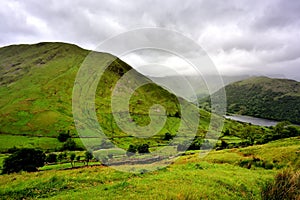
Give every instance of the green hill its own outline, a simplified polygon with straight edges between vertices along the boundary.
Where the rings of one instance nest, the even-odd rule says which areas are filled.
[[[72,92],[76,75],[80,66],[90,51],[86,50],[74,45],[62,43],[40,43],[32,45],[14,45],[0,48],[0,143],[6,144],[19,140],[26,141],[31,140],[32,147],[38,146],[53,149],[57,147],[53,139],[61,132],[69,132],[75,137],[77,136],[72,113]],[[161,87],[155,84],[145,77],[137,72],[133,70],[133,73],[142,80],[146,80],[150,83],[140,87],[133,93],[130,100],[129,111],[133,121],[139,125],[144,126],[150,123],[149,108],[155,104],[159,104],[163,106],[167,115],[167,119],[165,125],[157,135],[167,133],[176,134],[180,123],[180,106],[177,97]],[[122,143],[126,140],[125,147],[131,142],[144,139],[140,139],[132,137],[122,138],[128,135],[119,129],[111,114],[112,111],[110,106],[112,93],[115,85],[122,75],[132,69],[129,65],[117,58],[109,54],[105,53],[93,52],[97,60],[104,65],[111,63],[106,69],[98,84],[95,101],[98,120],[105,134],[109,137],[115,137],[115,143]],[[209,121],[209,114],[204,112],[202,118],[205,127]],[[161,138],[152,139],[148,141],[150,144],[159,142]],[[186,101],[182,100],[183,104],[188,104]],[[36,137],[39,141],[32,139],[33,137]],[[17,135],[19,138],[12,138]],[[46,145],[51,144],[52,148]]]
[[[300,124],[300,83],[296,81],[292,80],[282,79],[274,79],[266,77],[255,77],[240,81],[230,84],[225,87],[227,99],[227,112],[230,113],[253,116],[263,118],[272,119],[280,121],[287,120],[291,122]],[[218,96],[218,92],[214,94]]]

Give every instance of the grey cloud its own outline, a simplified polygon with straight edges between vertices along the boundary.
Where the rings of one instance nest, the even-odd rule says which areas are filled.
[[[62,41],[74,43],[87,48],[95,48],[98,43],[112,36],[132,29],[144,27],[161,27],[179,31],[202,45],[225,73],[230,74],[234,68],[242,72],[252,70],[256,72],[266,73],[266,69],[262,70],[261,65],[265,65],[271,74],[280,66],[284,66],[286,75],[300,78],[299,67],[294,67],[300,65],[299,57],[300,31],[300,1],[294,0],[289,1],[281,0],[270,1],[266,0],[254,0],[250,2],[245,0],[189,0],[185,1],[177,0],[167,0],[163,1],[155,0],[130,0],[126,1],[118,0],[103,1],[93,0],[82,1],[78,0],[57,0],[40,1],[32,0],[22,1],[17,0],[13,1],[2,1],[0,8],[0,46],[16,43],[33,43],[43,41]],[[245,55],[249,55],[253,61],[249,62]],[[165,42],[163,37],[160,42]],[[229,66],[227,72],[225,66]]]
[[[300,1],[294,0],[288,1],[282,0],[273,1],[276,2],[272,4],[267,6],[264,11],[255,21],[253,24],[254,28],[256,28],[260,30],[273,29],[280,29],[291,26],[299,26],[300,24],[300,11],[299,13],[300,7]]]

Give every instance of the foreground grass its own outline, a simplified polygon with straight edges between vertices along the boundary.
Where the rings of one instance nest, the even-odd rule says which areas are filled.
[[[269,170],[249,170],[227,164],[215,164],[204,162],[199,163],[175,164],[169,167],[154,172],[143,174],[137,174],[121,172],[105,167],[91,167],[79,169],[58,171],[49,171],[9,175],[3,175],[0,180],[1,186],[0,194],[3,199],[40,198],[59,199],[138,199],[142,198],[149,199],[197,199],[201,198],[208,199],[258,199],[260,195],[260,186],[268,179],[274,176],[275,171]]]
[[[47,166],[43,168],[44,171],[33,173],[23,173],[0,176],[0,199],[35,199],[39,198],[50,199],[261,199],[261,188],[275,176],[280,170],[275,167],[268,169],[261,167],[254,166],[249,169],[239,166],[240,162],[254,157],[271,162],[275,162],[281,164],[283,168],[288,167],[297,168],[300,159],[297,153],[300,147],[300,138],[296,137],[275,141],[264,145],[260,145],[238,149],[230,149],[219,151],[212,151],[206,156],[201,158],[197,151],[192,151],[190,155],[185,155],[176,160],[173,164],[167,167],[161,168],[153,172],[146,173],[142,170],[138,173],[121,172],[109,167],[99,166],[92,166],[75,169],[65,169],[70,167],[68,162],[64,165]],[[135,167],[131,165],[123,167]]]

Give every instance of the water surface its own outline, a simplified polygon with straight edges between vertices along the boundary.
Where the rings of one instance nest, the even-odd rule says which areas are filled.
[[[273,126],[277,124],[279,122],[277,121],[266,119],[253,117],[249,116],[241,115],[233,115],[231,116],[227,115],[223,117],[227,118],[225,119],[230,119],[236,121],[250,123],[254,125],[265,126]]]

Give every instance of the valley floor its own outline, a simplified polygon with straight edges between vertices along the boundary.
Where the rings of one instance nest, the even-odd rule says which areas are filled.
[[[294,168],[298,168],[300,163],[300,137],[296,138],[289,138],[271,142],[267,144],[254,146],[238,149],[228,149],[220,151],[212,151],[205,158],[200,158],[197,151],[190,152],[176,160],[176,162],[169,166],[153,172],[146,173],[142,172],[137,174],[117,171],[109,167],[99,166],[95,166],[69,170],[50,170],[31,173],[22,173],[0,176],[0,199],[35,199],[39,198],[50,199],[260,199],[260,195],[261,187],[269,180],[273,179],[274,175],[283,168],[289,167]],[[266,167],[267,162],[270,166]]]

